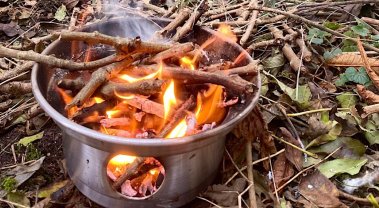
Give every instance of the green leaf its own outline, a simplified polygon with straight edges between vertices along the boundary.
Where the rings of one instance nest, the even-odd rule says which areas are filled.
[[[277,82],[282,91],[286,94],[294,101],[300,105],[300,107],[305,108],[309,106],[309,102],[311,99],[311,94],[312,96],[310,89],[308,85],[299,85],[298,89],[298,93],[296,97],[296,88],[294,89],[289,87],[282,82],[276,79]]]
[[[330,141],[334,141],[340,135],[342,131],[342,125],[335,121],[329,121],[327,124],[330,130],[327,134],[322,135],[313,140],[307,145],[306,149],[313,146],[323,144]]]
[[[331,34],[321,30],[317,28],[310,28],[308,33],[307,40],[308,40],[312,43],[317,44],[322,44],[325,37],[331,36]]]
[[[326,21],[323,25],[328,28],[334,30],[336,30],[340,28],[341,26],[342,25],[336,22],[332,22]]]
[[[37,140],[42,138],[44,134],[43,130],[42,132],[39,133],[28,137],[25,137],[19,140],[19,142],[17,144],[21,145],[26,146],[30,143]]]
[[[276,54],[272,54],[272,56],[271,56],[266,59],[262,61],[262,63],[265,69],[276,69],[282,67],[285,63],[286,61],[282,53],[278,53]]]
[[[50,197],[50,195],[66,185],[68,182],[68,180],[64,180],[64,181],[57,182],[53,184],[48,186],[48,187],[41,189],[38,193],[38,198],[45,198]]]
[[[356,96],[357,95],[352,94],[348,92],[346,92],[340,95],[336,96],[336,100],[337,99],[339,103],[342,108],[347,108],[354,107],[356,104],[358,100]]]
[[[363,165],[367,162],[367,159],[350,159],[346,158],[344,159],[337,159],[323,163],[318,168],[318,170],[328,178],[330,178],[337,174],[346,173],[351,174],[349,175],[354,175],[358,173]]]
[[[370,84],[371,82],[371,80],[367,74],[365,69],[362,67],[359,68],[359,70],[357,70],[353,67],[348,67],[344,73],[342,74],[340,74],[340,79],[335,81],[337,86],[341,86],[345,84],[347,82],[353,82],[359,84],[366,85],[366,86]]]
[[[358,49],[356,43],[354,41],[347,39],[345,39],[341,42],[343,43],[342,50],[344,52],[353,52],[358,51]]]
[[[361,24],[357,24],[359,25],[353,26],[351,27],[352,31],[353,31],[357,34],[363,37],[364,37],[368,35],[370,31],[365,27]]]
[[[66,13],[67,11],[66,6],[62,4],[57,10],[54,17],[56,20],[60,21],[64,20],[65,16],[66,18]]]
[[[379,40],[379,34],[375,35],[373,35],[372,34],[371,39],[377,41]]]
[[[372,121],[368,121],[365,127],[365,128],[370,131],[365,131],[364,135],[365,135],[366,140],[371,144],[369,145],[379,144],[379,129]]]
[[[329,60],[333,58],[342,53],[342,50],[339,48],[334,48],[330,51],[326,51],[323,56],[325,60]]]
[[[308,150],[314,153],[324,153],[329,154],[339,147],[341,147],[341,149],[333,155],[334,157],[341,158],[359,158],[364,155],[364,154],[366,150],[365,145],[358,140],[350,137],[339,137],[335,140],[327,143],[319,146],[319,147]]]

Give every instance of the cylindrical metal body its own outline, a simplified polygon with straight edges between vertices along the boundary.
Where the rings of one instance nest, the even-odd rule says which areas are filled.
[[[64,136],[63,145],[68,171],[71,178],[80,191],[92,200],[106,207],[179,207],[194,199],[196,195],[211,183],[216,174],[223,155],[225,138],[226,134],[252,110],[256,103],[259,96],[260,76],[256,76],[252,81],[257,87],[256,93],[246,97],[243,103],[230,108],[227,116],[221,125],[213,129],[194,135],[181,138],[165,139],[146,139],[124,138],[103,134],[80,125],[68,119],[64,115],[63,102],[55,90],[57,80],[63,76],[47,66],[36,64],[32,73],[32,84],[35,97],[38,102],[47,113],[61,128]],[[107,178],[106,167],[109,159],[118,154],[155,157],[165,167],[165,175],[163,183],[153,195],[145,199],[136,200],[124,197],[111,187],[111,181]],[[144,40],[149,39],[153,31],[158,30],[158,24],[166,24],[167,22],[160,20],[151,21],[143,18],[129,17],[94,24],[86,27],[83,31],[98,31],[102,33],[132,38],[139,36]],[[220,59],[233,60],[240,56],[239,64],[244,65],[252,61],[251,57],[237,44],[229,42],[222,38],[218,38],[215,42],[206,48],[209,58],[218,63]],[[71,43],[58,40],[49,46],[43,53],[48,54],[53,54],[58,57],[69,58],[71,50]],[[203,43],[211,37],[217,37],[217,34],[213,31],[199,27],[195,27],[193,32],[186,38],[199,44]]]

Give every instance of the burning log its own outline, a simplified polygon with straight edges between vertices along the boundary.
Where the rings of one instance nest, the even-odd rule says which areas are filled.
[[[106,97],[112,97],[116,93],[129,93],[143,95],[147,96],[152,95],[158,93],[160,93],[166,82],[163,80],[151,79],[149,80],[141,80],[136,82],[130,83],[123,83],[109,82],[102,87],[100,89],[100,94],[104,95]]]
[[[66,109],[70,109],[74,106],[79,106],[83,105],[85,101],[87,101],[90,96],[97,90],[97,88],[107,81],[121,70],[122,68],[120,67],[116,64],[112,64],[101,68],[92,73],[90,81],[84,86],[74,98],[71,102],[66,105]],[[127,65],[131,64],[131,60],[128,59],[121,62],[121,64],[123,64]]]
[[[184,119],[187,114],[187,110],[188,112],[191,108],[195,107],[195,101],[194,96],[190,96],[190,98],[185,101],[176,111],[172,116],[170,119],[170,120],[161,131],[158,136],[159,137],[163,138],[183,119]]]
[[[146,113],[152,114],[157,116],[161,118],[164,118],[164,108],[162,104],[155,102],[146,98],[144,98],[140,96],[135,96],[132,98],[124,100],[124,102],[131,106],[132,106],[141,110]]]
[[[157,54],[147,61],[151,62],[155,62],[158,63],[161,61],[175,56],[178,57],[185,55],[188,52],[194,49],[194,44],[189,42],[188,43],[178,44],[175,45],[168,49]]]
[[[118,190],[125,181],[129,179],[137,172],[140,165],[143,164],[146,158],[144,157],[136,157],[134,161],[130,164],[128,166],[124,173],[115,181],[112,187],[116,190]]]
[[[130,119],[126,117],[121,117],[123,118],[110,118],[102,119],[100,120],[100,124],[104,127],[108,128],[116,126],[126,126],[130,124]]]
[[[73,90],[81,90],[85,85],[85,83],[82,77],[79,77],[75,79],[63,79],[58,81],[57,86],[64,89]]]
[[[188,84],[198,84],[209,83],[224,86],[228,91],[233,92],[239,94],[245,94],[245,93],[249,94],[254,92],[254,88],[253,84],[243,79],[236,74],[225,75],[221,73],[214,73],[206,72],[195,70],[185,70],[178,67],[165,67],[161,74],[164,79],[174,79],[182,82]],[[142,74],[149,74],[155,71],[157,65],[151,65],[147,66],[143,66],[140,68],[132,70],[134,72]],[[247,70],[256,70],[253,68],[254,64],[249,65],[244,68],[240,68],[236,71]]]
[[[79,111],[75,112],[72,117],[72,120],[79,122],[92,115],[96,112],[97,112],[101,115],[103,115],[107,112],[105,111],[115,105],[116,102],[113,100],[107,100],[105,101],[100,103],[96,103],[93,105],[89,107],[86,107],[82,109]]]

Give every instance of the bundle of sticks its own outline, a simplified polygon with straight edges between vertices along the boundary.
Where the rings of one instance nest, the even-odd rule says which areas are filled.
[[[112,45],[118,49],[118,53],[95,61],[84,63],[90,66],[95,62],[103,62],[108,59],[117,60],[116,62],[100,67],[92,72],[83,71],[74,79],[65,78],[58,81],[57,85],[60,92],[73,95],[73,99],[66,100],[66,108],[69,118],[79,123],[97,128],[101,131],[113,135],[128,137],[165,137],[183,118],[189,118],[199,100],[194,98],[201,92],[209,90],[212,85],[223,86],[226,90],[222,102],[218,106],[224,108],[235,103],[246,95],[254,92],[254,85],[240,76],[249,77],[256,75],[258,62],[254,62],[244,66],[236,67],[232,60],[225,61],[221,60],[209,65],[204,65],[199,57],[205,54],[201,47],[191,42],[181,43],[176,42],[167,44],[147,42],[135,39],[116,38],[97,33],[70,32],[69,34],[61,33],[60,38],[67,40],[84,40],[94,46],[94,42]],[[177,89],[180,88],[179,104],[173,107],[165,118],[165,107],[161,101],[162,96],[172,79],[174,80]],[[136,121],[141,122],[145,130],[133,132],[126,131],[123,127],[132,125]],[[164,126],[159,126],[150,131],[146,129],[149,125],[144,120],[152,121],[150,119],[163,121]],[[108,115],[111,110],[118,111],[117,115]],[[101,98],[101,102],[94,102],[94,97]],[[197,132],[197,128],[192,130],[193,134]],[[189,61],[186,66],[183,60]],[[68,70],[76,70],[69,67]],[[112,44],[117,41],[118,45]],[[131,106],[135,110],[130,110]]]

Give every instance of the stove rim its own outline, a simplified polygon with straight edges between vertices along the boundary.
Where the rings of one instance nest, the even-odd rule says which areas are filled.
[[[35,98],[45,112],[56,122],[63,127],[80,134],[97,140],[103,142],[128,146],[161,147],[189,144],[196,142],[200,142],[216,136],[228,129],[233,127],[250,113],[258,101],[260,93],[261,87],[260,88],[261,82],[259,70],[256,76],[257,84],[257,91],[255,92],[249,105],[236,116],[225,123],[213,129],[209,130],[193,135],[177,138],[155,138],[151,139],[129,138],[121,137],[104,134],[76,123],[67,118],[52,107],[47,101],[40,89],[37,80],[38,73],[40,70],[40,64],[36,63],[32,69],[31,78],[32,90]],[[241,53],[244,53],[248,62],[253,62],[252,58],[239,44],[228,41],[234,45]],[[53,48],[60,42],[59,38],[49,45],[41,54],[48,55]],[[103,24],[105,22],[100,22],[87,25],[80,30],[83,30],[99,24]],[[216,31],[202,26],[201,29],[205,30],[211,34],[217,33]],[[125,19],[134,18],[136,17],[127,17],[123,18],[110,19],[107,21],[120,21],[120,19]],[[85,143],[88,143],[79,137],[78,140]]]

